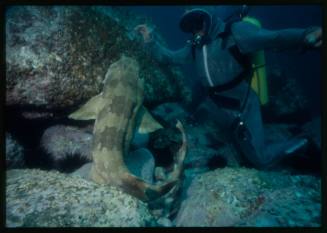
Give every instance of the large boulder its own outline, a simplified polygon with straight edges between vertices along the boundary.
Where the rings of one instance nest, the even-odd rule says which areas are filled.
[[[82,159],[89,162],[92,161],[91,152],[92,148],[93,134],[84,130],[76,127],[61,125],[55,125],[45,130],[41,138],[41,148],[46,152],[45,154],[50,157],[53,162],[59,165],[60,161],[64,161],[69,157],[78,156]]]
[[[143,227],[152,224],[153,219],[148,210],[146,204],[131,196],[113,187],[101,185],[76,177],[69,176],[56,172],[49,172],[31,169],[25,170],[13,170],[7,171],[6,190],[6,226],[9,227]]]
[[[187,191],[186,197],[182,204],[176,219],[176,226],[188,227],[191,226],[213,227],[230,226],[268,226],[273,227],[280,226],[305,226],[307,227],[320,226],[321,222],[321,186],[319,178],[310,176],[292,176],[288,174],[279,172],[266,172],[253,169],[237,168],[226,168],[219,169],[196,176]]]
[[[179,69],[168,66],[163,66],[154,61],[144,50],[142,44],[133,33],[133,27],[144,21],[144,18],[138,17],[128,12],[121,7],[59,6],[12,6],[6,10],[6,102],[7,106],[18,106],[25,111],[24,116],[32,117],[51,117],[62,112],[61,110],[69,111],[100,92],[103,79],[110,64],[119,59],[122,54],[136,58],[140,64],[140,77],[145,79],[145,104],[154,105],[171,100],[185,100],[187,91],[183,84],[182,75]]]

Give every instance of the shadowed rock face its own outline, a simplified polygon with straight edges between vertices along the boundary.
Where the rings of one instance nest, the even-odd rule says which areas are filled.
[[[291,123],[304,123],[310,119],[309,108],[309,101],[307,96],[305,96],[303,89],[299,84],[297,80],[289,77],[279,76],[272,76],[271,80],[273,80],[270,85],[270,100],[268,104],[263,108],[263,115],[265,120],[270,122],[277,121]]]
[[[121,53],[134,56],[139,62],[141,70],[140,75],[145,81],[145,104],[154,105],[172,99],[183,99],[185,95],[185,88],[181,81],[181,73],[175,68],[160,66],[144,53],[141,45],[131,34],[129,30],[141,20],[139,17],[122,13],[122,8],[99,7],[61,6],[17,6],[9,8],[6,12],[6,99],[6,104],[22,107],[28,112],[34,110],[33,114],[24,113],[32,119],[34,114],[38,117],[52,117],[50,113],[58,114],[57,110],[64,110],[74,107],[100,92],[103,78],[109,65],[120,57]]]
[[[5,138],[6,144],[5,148],[6,148],[5,154],[6,152],[6,165],[7,169],[18,168],[23,168],[25,165],[24,152],[24,148],[15,140],[11,134],[7,133],[6,132]]]

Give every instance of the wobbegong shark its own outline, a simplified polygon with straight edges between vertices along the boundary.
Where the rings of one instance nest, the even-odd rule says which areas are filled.
[[[92,157],[93,161],[89,175],[89,178],[95,182],[101,184],[113,185],[120,188],[124,191],[144,201],[152,201],[164,195],[176,187],[181,175],[186,151],[186,138],[182,124],[178,121],[176,126],[180,131],[182,135],[182,143],[179,149],[174,156],[174,162],[173,169],[166,181],[160,183],[151,184],[131,174],[124,162],[123,158],[129,151],[131,141],[136,130],[139,133],[150,133],[163,127],[151,116],[143,105],[144,93],[144,82],[139,76],[139,66],[136,60],[123,55],[118,61],[110,65],[103,82],[103,89],[100,94],[92,98],[78,110],[70,115],[69,118],[77,120],[88,120],[95,119],[93,131],[94,138],[92,150]]]

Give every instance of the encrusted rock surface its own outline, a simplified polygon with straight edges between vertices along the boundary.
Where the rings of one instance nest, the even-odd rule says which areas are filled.
[[[186,197],[182,204],[176,219],[176,226],[200,226],[204,227],[215,226],[285,226],[308,226],[306,227],[320,226],[321,202],[321,192],[320,181],[318,178],[309,176],[292,176],[288,174],[280,172],[264,172],[253,169],[237,168],[226,168],[219,169],[196,176],[188,189]]]
[[[110,64],[119,59],[122,54],[136,58],[140,65],[140,75],[145,81],[145,104],[153,105],[170,100],[182,100],[187,98],[182,74],[179,69],[173,67],[159,65],[144,51],[142,43],[134,36],[133,27],[145,20],[141,17],[137,17],[120,7],[115,8],[102,6],[95,7],[85,6],[12,6],[6,12],[6,104],[22,107],[27,117],[47,117],[58,114],[58,110],[65,110],[76,107],[100,92],[103,78]]]
[[[49,172],[31,169],[25,170],[13,170],[7,171],[6,203],[6,226],[9,227],[139,227],[151,225],[153,223],[153,219],[148,210],[146,204],[129,195],[128,195],[113,187],[101,185],[76,177],[67,176],[58,172]]]

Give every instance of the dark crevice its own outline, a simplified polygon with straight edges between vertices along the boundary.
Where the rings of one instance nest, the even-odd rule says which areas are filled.
[[[218,168],[223,168],[227,166],[227,161],[224,157],[217,155],[215,156],[214,156],[208,161],[207,165],[209,169],[210,170],[214,170]]]
[[[22,116],[20,110],[13,108],[6,108],[5,123],[5,131],[10,133],[24,149],[25,163],[27,168],[37,168],[44,169],[48,170],[54,167],[53,161],[49,157],[40,147],[41,138],[45,130],[50,127],[56,125],[63,125],[79,127],[85,127],[94,121],[77,121],[69,119],[66,117],[55,118],[45,119],[26,119]],[[74,156],[75,160],[78,156]],[[66,164],[69,164],[68,160]]]

